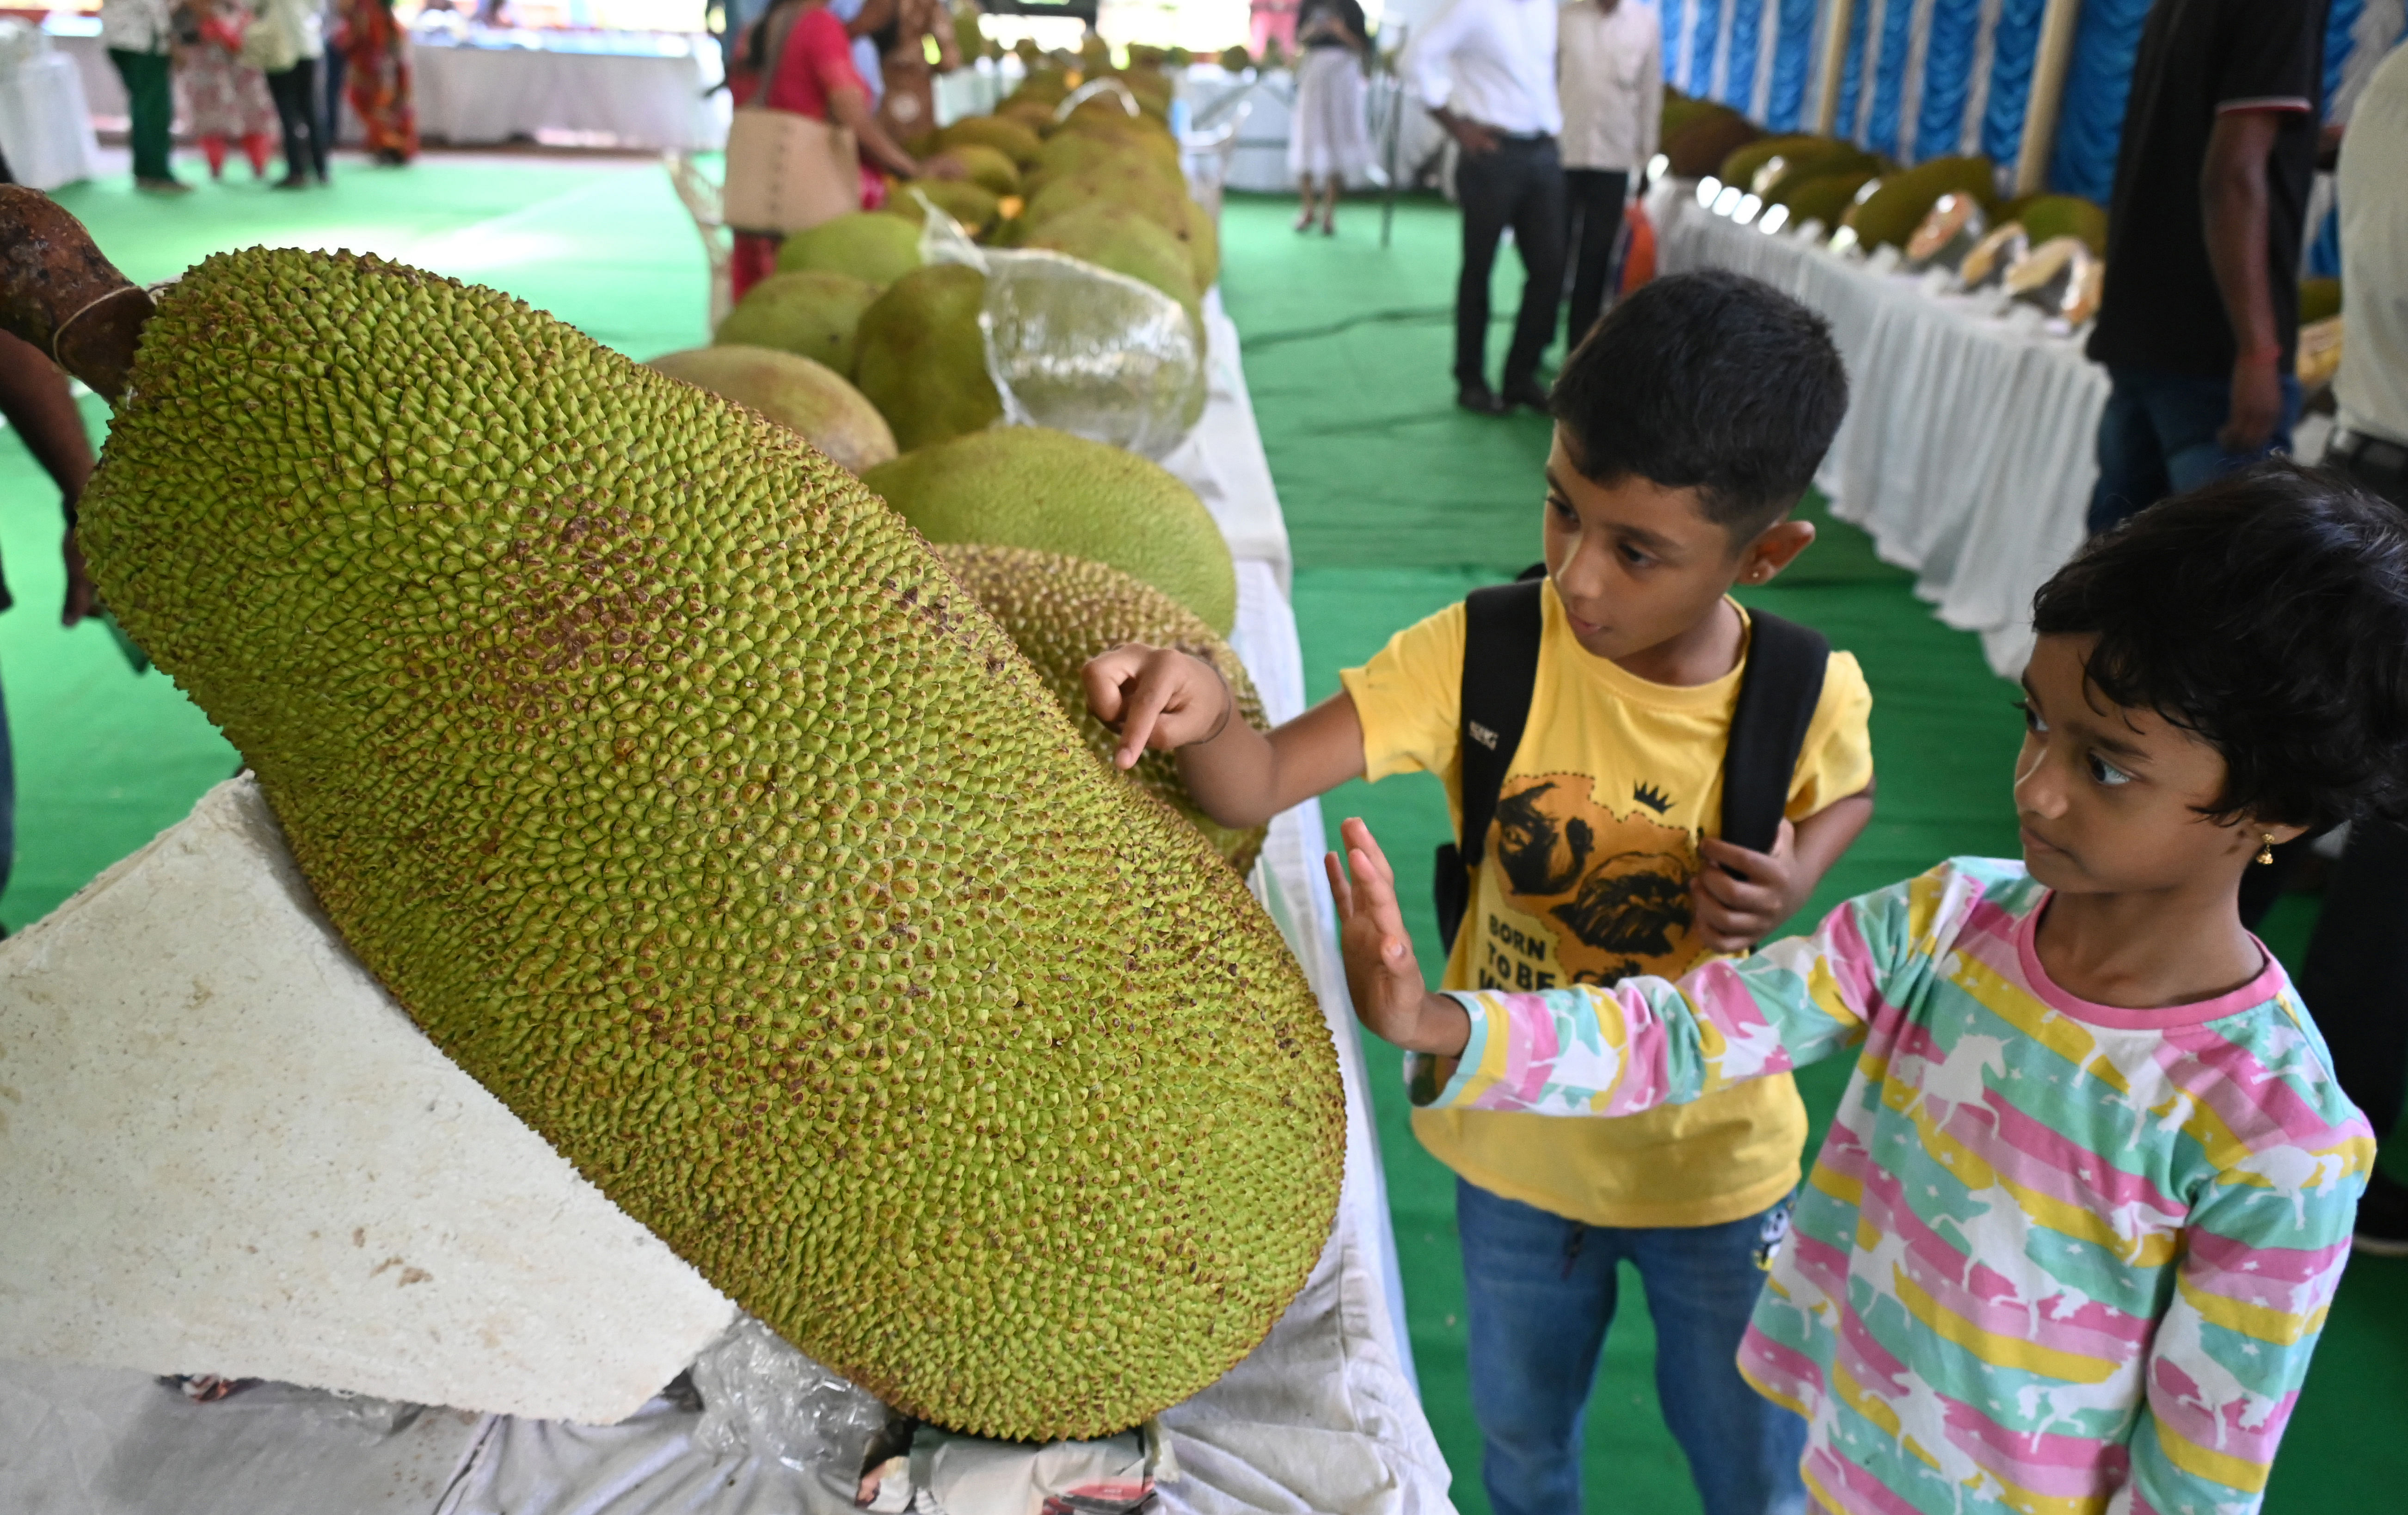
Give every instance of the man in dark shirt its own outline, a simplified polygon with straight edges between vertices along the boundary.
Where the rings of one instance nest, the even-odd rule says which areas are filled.
[[[2097,440],[2100,473],[2088,513],[2089,529],[2100,532],[2164,496],[2186,490],[2288,443],[2300,401],[2295,374],[2298,269],[2322,107],[2322,47],[2329,0],[2156,0],[2140,42],[2123,129],[2110,219],[2105,294],[2088,354],[2108,367],[2114,385]]]

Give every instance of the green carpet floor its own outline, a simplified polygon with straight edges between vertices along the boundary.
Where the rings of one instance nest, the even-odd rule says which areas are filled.
[[[1247,371],[1297,552],[1296,601],[1312,695],[1334,690],[1337,669],[1369,657],[1392,631],[1535,558],[1546,426],[1535,417],[1484,420],[1454,411],[1448,377],[1455,218],[1441,206],[1401,206],[1391,249],[1376,246],[1377,211],[1352,207],[1340,238],[1293,236],[1285,203],[1233,197],[1226,213],[1225,297],[1245,338]],[[436,157],[401,171],[344,166],[333,190],[283,195],[238,182],[161,202],[115,185],[79,186],[60,195],[132,277],[163,280],[210,251],[252,243],[371,250],[506,289],[641,357],[704,337],[704,262],[691,228],[657,166],[618,161]],[[0,442],[0,546],[19,607],[0,620],[0,655],[18,758],[19,851],[0,920],[28,922],[175,819],[236,765],[233,751],[162,676],[132,674],[104,630],[59,628],[56,498],[14,440]],[[1861,658],[1875,693],[1878,818],[1808,908],[1810,912],[1957,852],[2005,852],[2014,845],[2006,776],[2019,725],[1971,639],[1939,628],[1859,532],[1826,520],[1824,540],[1759,602],[1816,625]],[[2380,1429],[2408,1412],[2408,1264],[2358,1262],[2349,1273],[2267,1500],[2277,1515],[2391,1508],[2408,1480],[2408,1441]],[[1373,1050],[1374,1084],[1425,1407],[1454,1469],[1459,1508],[1484,1512],[1468,1401],[1451,1182],[1407,1132],[1394,1057]],[[1655,1410],[1646,1311],[1630,1278],[1587,1426],[1590,1508],[1671,1515],[1697,1508],[1682,1461]],[[1331,795],[1327,816],[1365,815],[1395,855],[1413,859],[1444,838],[1444,806],[1432,781],[1403,779]],[[2314,902],[2288,901],[2268,934],[2288,959],[2303,942]],[[1827,1066],[1801,1078],[1819,1122],[1836,1097],[1843,1074]],[[1426,902],[1406,900],[1424,957],[1436,960]],[[1509,257],[1498,274],[1498,310],[1510,312],[1520,275]]]

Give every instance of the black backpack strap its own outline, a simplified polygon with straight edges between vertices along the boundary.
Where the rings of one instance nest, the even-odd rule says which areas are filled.
[[[1461,815],[1460,841],[1439,847],[1433,875],[1433,892],[1442,941],[1450,952],[1469,902],[1469,882],[1483,861],[1486,838],[1508,768],[1519,745],[1531,703],[1543,622],[1541,566],[1512,584],[1483,587],[1467,596],[1465,648],[1460,687],[1458,797]]]
[[[1720,833],[1723,839],[1752,851],[1769,852],[1774,844],[1804,740],[1821,695],[1830,648],[1826,637],[1813,629],[1759,611],[1752,611],[1750,646],[1727,741]]]

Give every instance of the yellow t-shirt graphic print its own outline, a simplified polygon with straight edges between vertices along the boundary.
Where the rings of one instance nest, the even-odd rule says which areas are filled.
[[[1503,784],[1478,878],[1440,987],[1534,989],[1579,982],[1607,984],[1635,974],[1676,975],[1700,956],[1689,905],[1699,836],[1719,832],[1722,763],[1741,671],[1695,687],[1653,685],[1579,647],[1551,585],[1541,594],[1542,632],[1528,721]],[[1756,1213],[1796,1186],[1807,1119],[1790,1078],[1755,1079],[1695,1104],[1612,1120],[1577,1121],[1491,1111],[1416,1111],[1413,1127],[1426,1147],[1458,1174],[1490,1190],[1589,1224],[1630,1227],[1710,1225]],[[1364,729],[1367,777],[1429,771],[1445,783],[1451,815],[1460,828],[1458,739],[1465,617],[1459,602],[1398,634],[1365,667],[1341,671]],[[1833,653],[1784,810],[1799,821],[1870,783],[1870,692],[1852,655]]]
[[[1661,820],[1670,801],[1643,781],[1632,786],[1620,813],[1593,794],[1593,779],[1578,772],[1510,777],[1500,793],[1489,843],[1507,887],[1472,954],[1469,987],[1534,990],[1571,983],[1610,985],[1675,953],[1692,927],[1689,888],[1698,860],[1693,834]],[[1512,917],[1527,913],[1537,927]]]

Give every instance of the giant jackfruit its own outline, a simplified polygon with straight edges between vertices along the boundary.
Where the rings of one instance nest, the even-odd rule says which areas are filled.
[[[1001,625],[1056,696],[1096,756],[1110,762],[1119,738],[1088,712],[1083,678],[1086,662],[1119,644],[1134,642],[1179,649],[1211,663],[1235,700],[1233,716],[1261,730],[1269,729],[1260,700],[1241,660],[1200,618],[1166,594],[1109,565],[1065,555],[980,544],[959,544],[937,549],[955,576]],[[1251,867],[1264,841],[1265,828],[1239,830],[1220,826],[1197,807],[1180,775],[1175,754],[1149,750],[1129,773],[1197,827],[1241,874]]]
[[[81,512],[82,543],[113,611],[245,754],[327,916],[429,1035],[631,1214],[765,1322],[898,1407],[952,1428],[1035,1440],[1123,1429],[1208,1385],[1260,1340],[1309,1273],[1328,1234],[1342,1170],[1343,1105],[1326,1025],[1271,924],[1201,837],[1101,769],[1008,637],[893,513],[796,436],[702,391],[651,372],[505,296],[371,258],[256,249],[208,258],[160,296]]]

